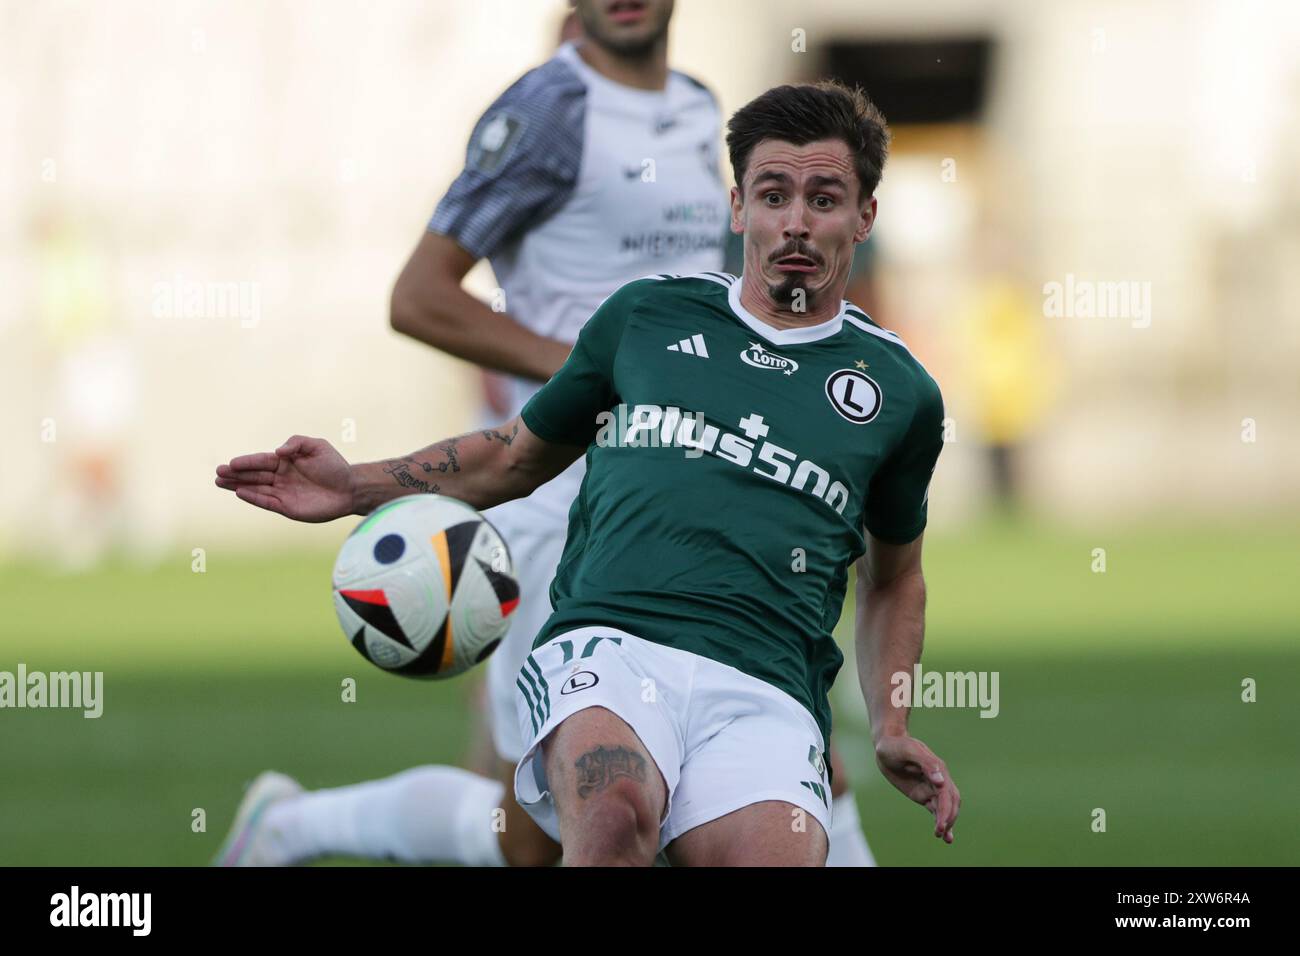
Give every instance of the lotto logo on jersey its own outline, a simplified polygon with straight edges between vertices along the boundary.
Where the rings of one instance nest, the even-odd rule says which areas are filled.
[[[641,448],[654,447],[682,447],[689,458],[709,454],[799,491],[811,494],[842,514],[849,497],[848,487],[839,480],[833,480],[824,468],[773,442],[764,440],[770,429],[761,415],[750,413],[739,420],[740,435],[706,423],[703,413],[683,411],[680,407],[638,404],[630,408],[621,404],[613,411],[603,411],[597,417],[596,444],[601,447]]]
[[[782,371],[784,375],[789,376],[799,369],[798,363],[791,359],[776,354],[767,350],[760,343],[750,343],[749,347],[740,353],[741,360],[752,367]]]

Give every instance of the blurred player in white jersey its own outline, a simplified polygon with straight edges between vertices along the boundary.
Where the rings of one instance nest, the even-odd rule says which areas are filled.
[[[504,406],[494,409],[498,420],[509,420],[564,362],[583,325],[605,298],[626,282],[658,272],[688,274],[720,270],[729,213],[727,192],[718,169],[720,110],[708,89],[666,65],[672,0],[579,0],[575,9],[582,39],[565,43],[549,61],[523,75],[485,111],[471,135],[465,166],[440,203],[392,292],[391,321],[395,330],[505,376]],[[549,865],[559,860],[560,849],[515,802],[511,780],[526,747],[516,718],[515,681],[535,635],[551,612],[549,588],[565,542],[569,510],[583,477],[582,459],[527,498],[493,508],[487,515],[509,544],[521,584],[521,601],[506,639],[488,661],[488,710],[498,766],[494,779],[445,765],[420,767],[383,780],[310,793],[282,774],[264,773],[247,792],[219,861],[228,865],[283,865],[326,855],[474,865]],[[851,792],[835,799],[829,865],[872,865]],[[463,276],[486,257],[501,287],[491,307],[461,289]],[[413,491],[428,490],[435,478],[412,467],[402,479]]]

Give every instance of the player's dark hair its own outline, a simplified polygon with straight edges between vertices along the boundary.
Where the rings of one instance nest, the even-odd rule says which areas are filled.
[[[729,120],[726,140],[736,181],[741,187],[752,151],[762,140],[775,139],[801,145],[827,139],[839,139],[846,142],[854,159],[855,169],[863,190],[862,199],[869,198],[878,186],[887,154],[890,133],[884,116],[860,88],[847,86],[832,79],[814,83],[779,86],[769,90],[739,109]]]

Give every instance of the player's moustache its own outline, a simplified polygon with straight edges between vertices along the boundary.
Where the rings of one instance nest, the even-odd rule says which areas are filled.
[[[821,255],[814,249],[801,240],[795,239],[788,242],[770,255],[769,261],[773,263],[777,262],[784,258],[796,255],[806,257],[819,267],[823,261]]]

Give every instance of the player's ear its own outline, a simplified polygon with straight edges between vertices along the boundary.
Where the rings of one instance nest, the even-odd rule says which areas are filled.
[[[731,215],[730,228],[732,233],[742,235],[744,231],[743,197],[739,186],[733,186],[730,191]]]
[[[854,244],[865,241],[873,228],[877,209],[877,200],[873,195],[868,202],[862,207],[858,227],[854,235]]]

